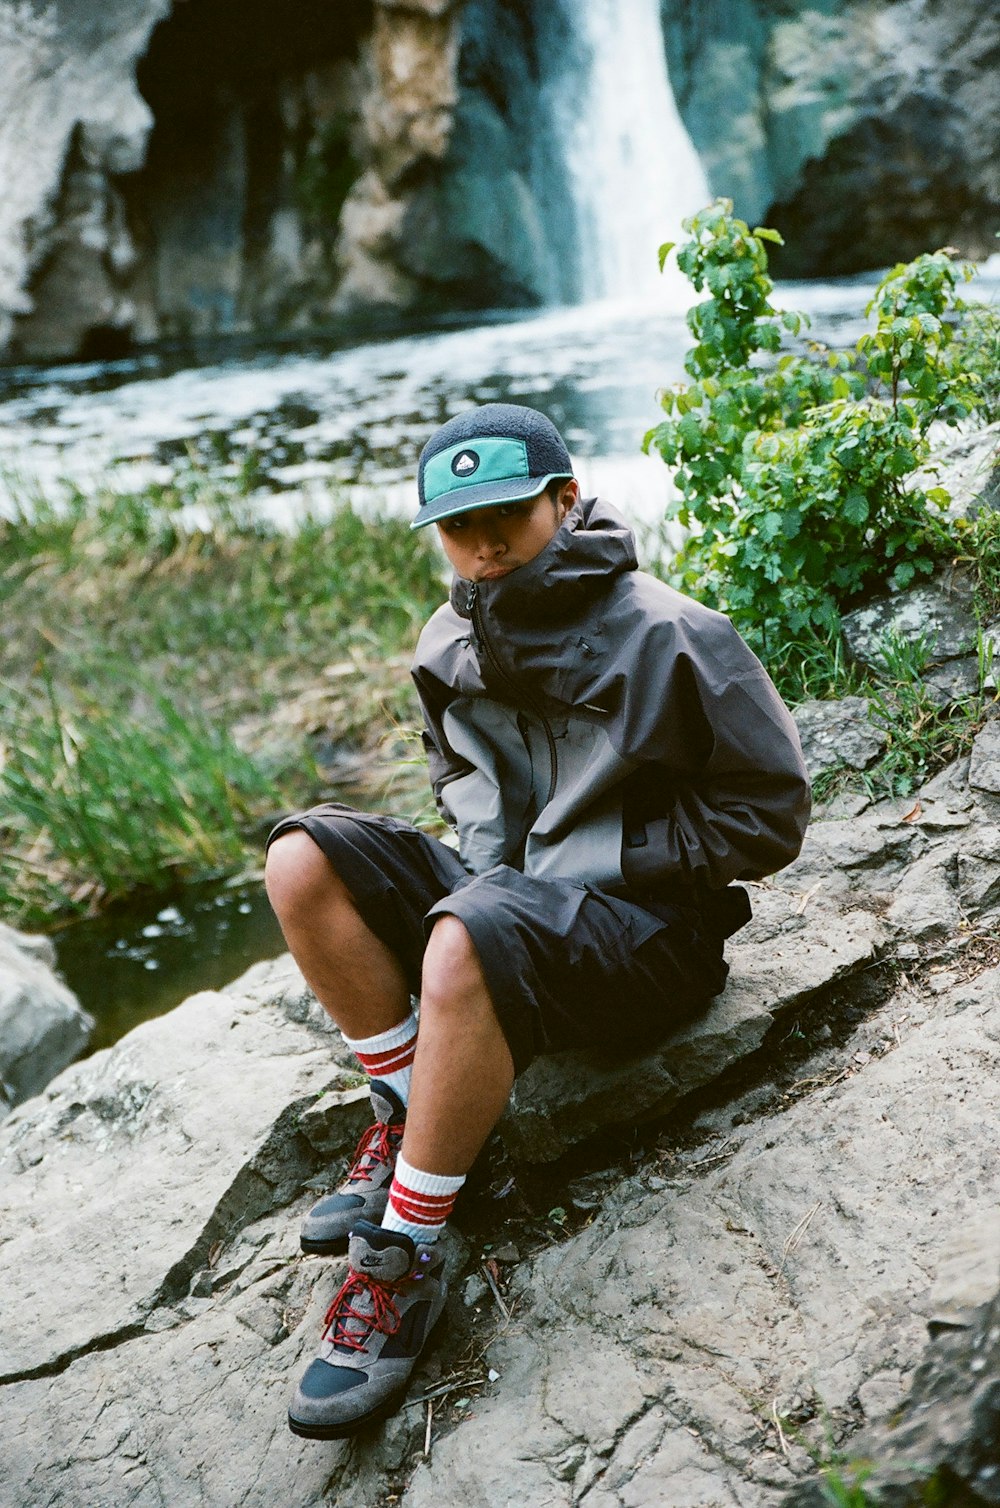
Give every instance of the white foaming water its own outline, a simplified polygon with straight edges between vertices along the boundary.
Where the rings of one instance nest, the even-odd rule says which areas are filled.
[[[656,302],[681,309],[691,302],[691,290],[671,261],[662,277],[657,268],[657,249],[666,240],[678,240],[682,219],[703,207],[711,198],[704,171],[679,115],[668,76],[658,0],[559,0],[571,47],[579,56],[572,91],[553,104],[556,128],[572,187],[580,231],[580,295],[584,300],[659,295]]]

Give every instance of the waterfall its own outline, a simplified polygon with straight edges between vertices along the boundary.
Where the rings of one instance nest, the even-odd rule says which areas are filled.
[[[550,14],[541,43],[560,48],[563,64],[544,93],[554,150],[571,192],[576,223],[576,265],[573,276],[563,278],[562,296],[583,300],[652,296],[685,304],[691,293],[675,269],[660,278],[656,253],[662,241],[678,239],[682,219],[705,205],[711,197],[702,167],[678,112],[668,76],[658,0],[551,0],[539,10]]]

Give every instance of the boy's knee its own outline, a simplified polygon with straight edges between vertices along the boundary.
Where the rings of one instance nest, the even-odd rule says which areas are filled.
[[[485,989],[485,981],[477,952],[465,924],[452,914],[445,914],[436,921],[428,940],[423,963],[421,1002],[432,1006],[463,1002],[473,993]]]
[[[267,896],[278,918],[293,917],[297,912],[314,910],[317,905],[347,893],[323,852],[309,835],[301,828],[294,828],[272,841],[266,856],[264,877]]]

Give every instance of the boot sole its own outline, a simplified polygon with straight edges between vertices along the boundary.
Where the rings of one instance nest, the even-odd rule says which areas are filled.
[[[343,1237],[325,1241],[300,1237],[300,1246],[303,1253],[309,1255],[338,1255],[347,1251],[349,1237],[346,1233]]]
[[[331,1440],[348,1438],[360,1432],[369,1426],[383,1421],[398,1410],[405,1400],[411,1378],[406,1383],[368,1412],[353,1420],[331,1425],[314,1425],[299,1420],[289,1411],[287,1416],[289,1428],[293,1434],[302,1438],[321,1440]],[[437,1341],[444,1328],[445,1312],[443,1309],[430,1331],[414,1363],[415,1367]]]
[[[289,1411],[288,1422],[291,1432],[302,1438],[325,1440],[348,1438],[361,1431],[370,1425],[382,1422],[399,1408],[405,1397],[407,1389],[405,1387],[390,1396],[374,1409],[355,1420],[336,1425],[312,1425],[297,1420]]]

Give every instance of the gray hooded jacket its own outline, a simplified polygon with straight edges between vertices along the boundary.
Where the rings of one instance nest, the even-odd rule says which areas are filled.
[[[761,664],[726,619],[638,570],[633,533],[614,509],[597,498],[575,504],[552,541],[534,560],[503,578],[478,584],[455,578],[449,601],[430,618],[418,642],[413,672],[425,719],[431,779],[440,812],[458,831],[463,864],[476,875],[502,862],[536,876],[574,879],[622,894],[647,895],[693,903],[739,879],[757,879],[787,865],[799,852],[809,812],[809,786],[795,725]]]

